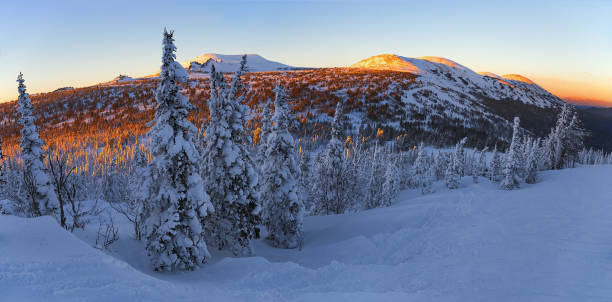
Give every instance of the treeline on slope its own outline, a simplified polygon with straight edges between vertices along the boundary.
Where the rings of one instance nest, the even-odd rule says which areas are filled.
[[[556,111],[550,108],[544,109],[512,100],[489,100],[482,98],[482,110],[489,110],[504,118],[486,116],[479,110],[459,113],[471,116],[469,121],[446,114],[447,108],[434,97],[425,95],[432,93],[426,90],[415,92],[424,95],[414,101],[428,103],[420,108],[403,105],[407,90],[418,84],[418,78],[409,73],[341,68],[284,72],[247,73],[242,77],[246,87],[244,102],[250,106],[252,116],[245,129],[257,141],[256,135],[261,129],[261,117],[263,109],[274,97],[273,87],[280,81],[285,88],[290,109],[294,115],[290,129],[309,148],[316,148],[329,140],[331,121],[336,103],[343,101],[346,114],[345,132],[355,137],[380,138],[390,141],[400,141],[408,148],[422,143],[442,147],[456,144],[456,137],[469,137],[467,145],[478,148],[498,146],[507,147],[511,129],[509,122],[515,116],[520,116],[524,127],[534,135],[542,136],[553,124]],[[61,150],[69,155],[69,160],[88,164],[77,168],[100,173],[113,157],[120,166],[135,155],[132,147],[137,140],[147,144],[144,134],[148,131],[155,107],[154,91],[159,79],[153,78],[119,83],[103,84],[91,87],[57,91],[32,97],[41,137],[51,146]],[[181,85],[182,91],[196,107],[186,118],[200,128],[202,122],[206,123],[209,115],[207,101],[210,95],[210,79],[196,77]],[[0,122],[4,141],[3,148],[6,155],[13,156],[18,152],[19,127],[14,109],[15,102],[0,104],[0,113],[3,118]],[[90,149],[102,151],[98,153],[82,152]]]
[[[200,130],[189,119],[197,108],[181,92],[180,83],[187,82],[187,73],[175,60],[172,32],[164,32],[161,75],[155,94],[155,111],[145,142],[125,141],[134,155],[122,159],[112,157],[98,170],[76,169],[84,159],[72,160],[66,151],[53,147],[43,150],[44,142],[39,136],[32,104],[26,92],[23,77],[19,76],[18,122],[21,126],[20,151],[17,155],[2,156],[1,194],[13,203],[8,212],[29,217],[52,215],[65,229],[85,228],[91,218],[103,212],[102,202],[132,222],[135,238],[143,240],[154,269],[161,271],[192,270],[207,262],[211,256],[209,249],[227,250],[237,256],[254,255],[252,241],[265,234],[270,245],[281,248],[301,248],[303,241],[302,224],[304,215],[330,215],[388,206],[393,203],[403,188],[420,189],[423,194],[432,193],[434,181],[443,180],[449,189],[460,188],[463,176],[471,176],[476,183],[483,176],[499,182],[502,189],[516,189],[522,181],[536,183],[538,170],[570,168],[576,163],[594,164],[609,163],[612,157],[602,152],[581,149],[584,131],[571,107],[565,106],[548,136],[541,139],[532,137],[520,128],[519,118],[515,118],[511,143],[503,155],[494,148],[492,159],[487,162],[486,149],[468,155],[464,147],[468,138],[461,139],[453,152],[429,152],[423,145],[412,147],[400,137],[387,142],[382,128],[370,137],[349,135],[343,102],[337,102],[326,145],[313,136],[314,143],[296,139],[290,129],[297,119],[290,110],[283,84],[279,82],[274,90],[274,103],[264,107],[255,142],[252,133],[247,130],[250,122],[249,106],[245,105],[250,87],[242,79],[246,63],[244,58],[240,69],[229,81],[220,73],[212,72],[207,103],[209,115],[202,118]],[[111,223],[100,229],[100,248],[109,247],[117,236],[116,228]],[[100,149],[89,149],[86,153],[99,153]]]

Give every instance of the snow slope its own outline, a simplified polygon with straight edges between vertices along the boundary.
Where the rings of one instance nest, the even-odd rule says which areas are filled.
[[[158,274],[150,271],[141,244],[131,239],[128,226],[120,223],[121,239],[113,245],[109,254],[94,249],[73,235],[63,231],[49,218],[26,219],[0,215],[0,292],[6,301],[165,301],[172,296],[172,301],[426,301],[612,301],[612,204],[609,197],[612,190],[612,166],[595,166],[542,173],[539,183],[513,191],[503,191],[483,179],[480,184],[472,184],[470,179],[464,177],[461,189],[448,191],[438,183],[436,193],[423,196],[413,191],[404,191],[395,206],[344,215],[309,217],[305,220],[305,240],[303,251],[274,249],[262,241],[256,242],[257,257],[231,258],[217,253],[213,262],[198,271],[178,274]],[[90,242],[93,230],[77,234],[83,241]]]
[[[191,71],[198,72],[210,72],[211,65],[214,64],[216,71],[223,72],[234,72],[239,69],[242,55],[205,54],[181,63],[183,67]],[[247,69],[251,72],[276,71],[281,70],[290,70],[299,69],[299,68],[268,60],[257,54],[247,54]]]
[[[543,108],[559,106],[563,101],[545,90],[532,81],[520,75],[505,75],[501,77],[491,73],[477,73],[466,67],[446,58],[428,56],[417,58],[412,58],[389,54],[383,54],[364,59],[350,66],[354,68],[360,68],[401,71],[417,74],[423,83],[424,89],[428,89],[436,93],[440,91],[451,91],[454,98],[458,99],[465,95],[475,100],[481,96],[485,96],[495,99],[513,99],[524,103],[538,106]]]

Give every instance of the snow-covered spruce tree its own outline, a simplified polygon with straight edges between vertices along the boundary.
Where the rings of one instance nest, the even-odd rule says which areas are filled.
[[[313,174],[316,181],[312,182],[311,198],[313,202],[313,214],[340,214],[345,212],[350,206],[348,198],[347,185],[349,175],[347,175],[344,154],[343,138],[341,121],[343,116],[342,109],[342,103],[338,102],[334,118],[331,129],[331,139],[320,161],[316,161]]]
[[[386,170],[384,176],[384,181],[382,186],[383,198],[381,202],[381,206],[390,206],[395,200],[399,194],[400,190],[400,175],[399,171],[395,162],[387,159],[386,166]]]
[[[445,177],[446,170],[449,163],[448,154],[441,151],[438,151],[434,161],[433,166],[432,168],[434,172],[433,175],[436,181],[437,180],[443,180]]]
[[[466,158],[464,146],[467,141],[467,137],[464,137],[456,146],[454,156],[454,160],[456,160],[458,169],[459,176],[461,177],[465,176],[466,168]]]
[[[300,192],[302,195],[302,200],[304,203],[304,208],[310,208],[310,205],[306,205],[306,200],[309,200],[309,196],[308,198],[310,188],[309,186],[311,178],[311,164],[310,166],[311,158],[311,154],[306,150],[302,149],[299,155],[299,176]]]
[[[565,157],[566,165],[573,167],[577,159],[579,151],[584,147],[583,140],[586,135],[587,135],[587,131],[583,128],[582,123],[578,117],[578,113],[574,112],[571,120],[568,126],[567,135],[565,142]]]
[[[17,78],[19,95],[18,102],[18,113],[21,115],[17,122],[22,125],[20,145],[20,154],[23,164],[23,173],[22,192],[26,194],[22,198],[26,205],[26,215],[33,216],[49,215],[54,213],[58,206],[58,201],[57,196],[47,170],[44,164],[44,152],[42,148],[45,144],[39,136],[33,113],[33,107],[24,83],[23,75],[20,73]]]
[[[344,168],[346,169],[344,174],[348,176],[345,183],[345,189],[350,198],[347,198],[349,210],[360,210],[367,207],[366,205],[373,182],[371,180],[371,173],[373,166],[371,154],[365,147],[361,139],[348,143],[347,147]]]
[[[409,155],[410,150],[404,152],[400,152],[397,160],[399,169],[400,171],[400,175],[401,189],[411,188],[415,186],[414,181],[415,176],[413,174],[413,162]]]
[[[259,193],[256,189],[258,182],[258,175],[247,147],[251,145],[250,136],[246,135],[245,127],[248,116],[248,107],[242,104],[243,98],[237,95],[242,86],[240,79],[246,67],[246,56],[243,56],[240,69],[236,73],[229,88],[222,75],[211,68],[211,92],[208,104],[210,112],[210,119],[206,132],[202,164],[202,177],[204,181],[206,190],[216,211],[206,219],[207,235],[207,242],[220,250],[227,249],[237,256],[245,256],[253,253],[252,240],[258,236],[259,229],[256,227],[261,223],[259,197]]]
[[[538,163],[537,157],[537,153],[539,149],[539,140],[535,139],[537,140],[533,140],[533,143],[529,150],[529,154],[527,155],[525,171],[526,176],[525,177],[525,182],[529,184],[535,183],[537,179]]]
[[[370,167],[366,170],[370,173],[366,186],[368,190],[365,201],[365,208],[368,209],[390,205],[393,200],[389,200],[389,196],[385,191],[384,184],[387,178],[388,161],[390,161],[389,157],[383,149],[383,147],[380,147],[377,142],[369,162]]]
[[[212,210],[208,195],[205,193],[198,163],[200,156],[195,144],[195,137],[197,130],[186,118],[189,111],[194,108],[187,98],[180,93],[178,83],[187,81],[187,73],[175,59],[175,50],[173,32],[164,30],[163,39],[163,52],[159,86],[156,91],[157,106],[152,127],[148,134],[151,140],[150,150],[152,157],[144,176],[145,180],[144,186],[147,193],[147,206],[144,213],[146,229],[145,233],[146,249],[156,271],[192,270],[205,263],[210,257],[205,240],[202,224],[205,218]]]
[[[2,139],[0,136],[0,196],[4,196],[4,194],[6,187],[5,187],[7,183],[6,175],[7,165],[2,149]]]
[[[445,174],[445,183],[448,189],[457,189],[459,186],[463,170],[464,170],[465,157],[464,146],[468,138],[464,138],[456,144],[455,152],[453,153]]]
[[[586,134],[586,131],[582,128],[581,123],[576,113],[572,109],[570,105],[566,104],[559,115],[555,128],[552,129],[544,144],[549,149],[546,151],[551,159],[552,165],[552,169],[561,169],[567,166],[573,165],[579,151],[583,145],[583,138]]]
[[[500,177],[502,173],[502,161],[497,149],[497,145],[496,145],[493,151],[491,162],[489,168],[489,179],[496,182],[500,180]]]
[[[459,166],[454,154],[453,154],[451,158],[451,160],[447,168],[445,175],[445,184],[447,188],[452,189],[456,189],[459,187],[461,176],[460,178],[459,170]]]
[[[567,133],[567,129],[570,122],[571,116],[571,111],[569,105],[565,104],[557,120],[555,127],[551,132],[549,136],[551,141],[552,167],[554,169],[562,169],[564,166],[564,141],[566,137]]]
[[[279,84],[276,88],[275,111],[273,119],[274,125],[272,131],[267,138],[267,147],[263,169],[264,181],[263,180],[262,200],[264,204],[263,215],[264,224],[268,230],[269,238],[274,246],[285,248],[296,248],[301,246],[302,238],[302,225],[304,209],[299,190],[298,177],[299,173],[294,138],[289,132],[290,114],[283,88]]]
[[[487,173],[487,167],[486,154],[488,150],[488,147],[485,147],[480,151],[477,166],[477,175],[480,176],[486,177]]]
[[[507,190],[511,190],[519,186],[519,179],[518,170],[521,164],[519,156],[521,151],[520,136],[519,132],[520,120],[518,116],[514,118],[513,132],[511,144],[505,156],[504,163],[503,175],[503,179],[501,183],[501,188]]]
[[[418,155],[414,165],[414,173],[417,184],[420,189],[422,194],[426,194],[431,193],[432,184],[433,182],[431,173],[431,169],[429,167],[429,160],[423,145],[422,142],[419,146]]]
[[[271,119],[271,114],[270,109],[268,104],[266,103],[263,110],[259,135],[259,139],[258,144],[256,150],[256,155],[255,162],[257,166],[259,173],[260,178],[263,176],[262,173],[263,166],[266,159],[265,157],[265,153],[267,149],[267,138],[272,130]]]

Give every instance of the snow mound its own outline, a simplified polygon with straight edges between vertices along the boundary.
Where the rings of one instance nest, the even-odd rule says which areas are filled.
[[[93,248],[59,227],[56,221],[49,217],[44,217],[27,219],[10,216],[0,216],[0,291],[5,301],[77,301],[87,297],[87,301],[111,301],[115,297],[140,300],[144,297],[157,297],[165,290],[172,288],[171,284],[154,279],[137,271],[124,262],[120,261]]]
[[[216,71],[223,72],[234,72],[239,69],[240,63],[243,55],[230,55],[216,54],[203,54],[180,64],[185,68],[197,72],[210,72],[210,67],[214,64]],[[268,60],[257,54],[247,54],[247,67],[248,71],[253,72],[275,71],[282,70],[290,70],[297,69],[299,68]]]
[[[612,301],[612,276],[610,268],[612,205],[609,200],[612,183],[612,166],[595,166],[540,173],[539,183],[511,191],[500,190],[498,185],[481,178],[481,183],[473,184],[470,177],[464,177],[459,190],[447,190],[439,181],[435,186],[435,193],[422,196],[416,191],[403,191],[395,205],[357,213],[307,217],[304,222],[305,243],[302,250],[275,249],[262,240],[255,242],[256,257],[234,258],[216,252],[211,263],[194,272],[163,274],[151,272],[141,243],[130,239],[130,226],[119,219],[120,239],[108,253],[94,249],[60,227],[50,218],[25,219],[0,215],[0,300],[17,301],[221,301],[553,301]]]

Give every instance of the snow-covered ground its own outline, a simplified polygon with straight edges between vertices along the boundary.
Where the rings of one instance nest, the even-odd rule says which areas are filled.
[[[478,185],[466,177],[460,190],[449,191],[437,184],[437,193],[423,196],[414,191],[404,191],[395,206],[344,215],[309,217],[305,219],[305,241],[302,251],[274,249],[261,240],[256,243],[256,257],[234,258],[216,253],[211,263],[197,271],[173,274],[152,273],[140,242],[131,239],[131,226],[119,220],[120,238],[107,253],[90,247],[95,240],[96,226],[74,234],[64,231],[50,217],[27,219],[0,215],[0,301],[612,301],[612,166],[596,166],[541,173],[539,184],[523,186],[516,191],[503,191],[482,178]]]

